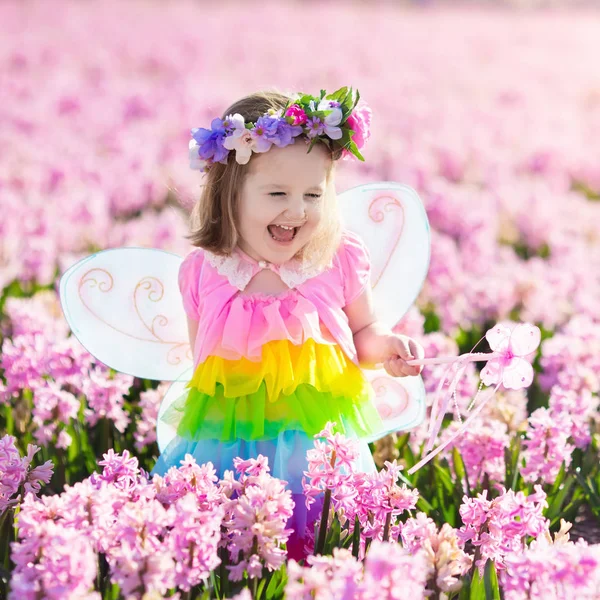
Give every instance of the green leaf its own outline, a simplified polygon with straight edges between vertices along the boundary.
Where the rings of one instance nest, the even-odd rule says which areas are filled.
[[[556,494],[563,487],[562,484],[565,479],[566,475],[566,468],[564,460],[561,465],[560,469],[550,491],[547,496],[550,496]]]
[[[484,576],[485,600],[500,600],[500,592],[498,579],[495,565],[492,560],[488,560],[485,569]]]
[[[505,488],[517,491],[517,485],[520,475],[518,463],[520,458],[522,440],[521,435],[517,434],[513,439],[509,447],[505,448]]]
[[[342,135],[340,139],[339,139],[335,141],[341,146],[345,146],[344,147],[350,144],[352,140],[352,136],[353,134],[352,130],[348,129],[342,129]]]
[[[351,93],[350,91],[346,97],[345,97],[341,103],[341,108],[344,115],[350,114],[352,111],[355,103]]]
[[[475,568],[472,579],[470,589],[469,600],[488,600],[486,596],[486,590],[484,581],[479,574],[479,569]]]
[[[585,477],[580,474],[577,469],[575,472],[575,476],[578,482],[586,494],[593,505],[600,508],[600,497],[594,488],[593,483],[590,477]]]
[[[420,509],[428,514],[428,516],[431,516],[430,512],[431,513],[436,512],[433,506],[421,495],[420,495],[416,505],[416,507]]]
[[[471,491],[467,473],[462,457],[455,445],[452,451],[452,457],[454,470],[457,477],[457,481],[460,485],[462,490],[463,481],[465,484],[466,488],[464,491],[467,496],[471,497]]]
[[[470,600],[471,578],[469,573],[462,578],[462,586],[458,596],[458,600]]]
[[[351,141],[348,146],[347,149],[355,156],[361,161],[365,160],[363,156],[360,152],[355,142]]]
[[[424,327],[424,333],[430,333],[435,332],[440,330],[441,326],[441,321],[439,317],[435,312],[434,308],[431,306],[423,310],[422,313],[425,318]]]
[[[560,489],[554,490],[549,493],[547,500],[549,505],[545,512],[545,516],[552,522],[554,522],[562,516],[563,506],[576,480],[573,475],[569,475],[569,477],[561,484]]]
[[[330,100],[339,101],[341,104],[343,100],[347,95],[348,93],[348,89],[347,86],[345,86],[326,96],[327,99]]]
[[[414,466],[417,462],[413,452],[408,442],[404,447],[401,454],[405,464],[405,468],[408,470]],[[414,475],[418,477],[419,471]]]
[[[354,528],[352,538],[352,555],[357,559],[359,555],[360,543],[360,523],[358,518],[356,515],[355,519]]]
[[[303,94],[296,102],[297,104],[304,105],[308,105],[311,101],[316,99],[312,96],[307,94]]]
[[[319,139],[320,138],[316,137],[311,140],[307,153],[310,153],[317,142],[318,144]]]
[[[443,467],[438,463],[434,463],[434,467],[436,478],[441,481],[445,490],[448,494],[452,494],[454,486],[450,473],[448,469]]]
[[[335,516],[334,516],[326,538],[325,546],[323,550],[323,554],[332,554],[333,549],[340,546],[341,531],[341,527],[339,519]]]
[[[282,597],[283,592],[287,581],[287,573],[284,566],[280,570],[273,573],[265,592],[265,596],[266,600],[275,600]]]

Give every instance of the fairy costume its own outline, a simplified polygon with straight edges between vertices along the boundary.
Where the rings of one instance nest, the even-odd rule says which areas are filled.
[[[194,353],[194,372],[186,392],[174,402],[161,418],[171,425],[176,424],[176,436],[163,451],[153,471],[162,474],[190,453],[200,465],[210,460],[220,473],[231,466],[235,457],[249,458],[262,454],[268,457],[272,474],[287,481],[293,494],[301,494],[306,451],[313,446],[313,437],[331,420],[344,435],[364,440],[360,469],[370,471],[375,467],[366,440],[383,434],[385,427],[372,399],[372,389],[359,367],[348,321],[342,309],[361,294],[370,281],[370,266],[367,249],[355,234],[346,231],[331,265],[326,269],[302,268],[296,260],[279,267],[256,261],[237,248],[230,257],[221,257],[199,249],[188,255],[181,265],[178,281],[186,314],[199,323]],[[247,284],[263,268],[272,268],[291,289],[279,295],[243,292]]]

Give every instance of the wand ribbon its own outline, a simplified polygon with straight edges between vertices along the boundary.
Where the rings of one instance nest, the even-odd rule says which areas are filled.
[[[518,390],[529,386],[533,382],[534,373],[532,365],[524,358],[537,350],[541,340],[541,333],[538,327],[527,323],[522,323],[510,328],[505,325],[498,324],[486,332],[485,336],[493,352],[487,353],[476,353],[472,351],[457,357],[441,357],[417,359],[406,361],[408,365],[421,365],[450,364],[439,383],[432,407],[427,444],[425,448],[426,456],[409,470],[407,474],[413,474],[454,441],[467,430],[470,424],[494,395],[501,385],[505,388]],[[481,385],[495,386],[486,397],[474,410],[456,433],[449,439],[432,451],[433,446],[439,432],[451,398],[455,396],[457,386],[469,362],[487,362],[480,374],[481,382],[479,390],[469,405],[468,410],[473,406],[481,390]],[[443,386],[452,371],[454,372],[448,391],[442,402]],[[484,339],[482,338],[475,347]]]

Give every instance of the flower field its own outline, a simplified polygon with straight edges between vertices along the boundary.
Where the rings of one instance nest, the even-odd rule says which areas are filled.
[[[7,1],[0,3],[0,482],[0,597],[15,600],[279,599],[600,599],[600,151],[600,12],[560,8],[543,11],[397,6],[393,3],[327,2],[218,3],[177,1]],[[429,274],[418,299],[396,328],[420,341],[429,357],[467,353],[494,323],[531,322],[542,330],[533,384],[523,391],[501,389],[466,433],[413,476],[406,473],[423,455],[429,422],[376,443],[372,451],[381,470],[373,476],[347,471],[357,446],[325,428],[310,454],[305,486],[306,502],[322,501],[324,508],[304,562],[286,556],[293,499],[262,458],[236,462],[222,481],[211,466],[188,460],[162,477],[148,477],[158,455],[155,428],[159,405],[169,385],[116,373],[94,359],[71,335],[56,295],[60,275],[77,260],[98,250],[127,245],[159,248],[186,255],[186,218],[202,179],[188,164],[189,128],[204,127],[238,97],[264,87],[316,92],[348,85],[356,87],[373,110],[372,135],[363,152],[366,163],[341,163],[336,180],[339,191],[364,182],[395,181],[413,186],[423,200],[431,225],[432,247]],[[471,362],[445,418],[441,442],[456,432],[480,383],[476,365]],[[422,374],[430,404],[445,368],[426,366]]]

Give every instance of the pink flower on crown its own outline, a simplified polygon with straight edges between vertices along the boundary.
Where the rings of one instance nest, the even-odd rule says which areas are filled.
[[[370,136],[370,127],[372,115],[372,111],[366,102],[359,100],[359,101],[354,109],[347,119],[346,124],[355,132],[352,139],[360,151],[365,146],[366,142]],[[342,153],[344,157],[349,157],[353,155],[346,150]]]
[[[286,110],[285,116],[294,118],[292,125],[297,126],[305,124],[307,120],[307,116],[304,110],[297,104],[293,104]]]
[[[226,120],[231,132],[223,139],[223,146],[228,150],[235,150],[236,154],[235,159],[238,164],[247,164],[252,154],[256,147],[256,138],[252,135],[251,130],[246,129],[244,119],[240,114],[228,115]]]

